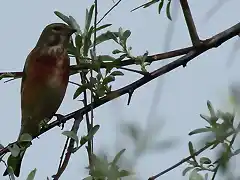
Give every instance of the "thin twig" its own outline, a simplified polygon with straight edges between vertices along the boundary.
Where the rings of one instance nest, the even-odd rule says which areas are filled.
[[[132,83],[117,90],[113,91],[107,95],[101,98],[94,101],[93,103],[86,106],[80,109],[70,113],[66,115],[62,118],[60,120],[56,120],[51,123],[46,127],[42,129],[41,129],[39,134],[33,137],[34,138],[38,137],[42,134],[59,125],[59,123],[64,123],[71,119],[75,117],[75,115],[79,113],[84,114],[90,112],[92,105],[95,109],[96,108],[104,104],[125,94],[128,94],[130,90],[131,91],[141,87],[142,86],[147,83],[154,79],[175,69],[181,66],[185,66],[188,62],[192,60],[199,55],[211,49],[219,46],[223,43],[232,38],[236,36],[240,33],[240,22],[218,34],[210,38],[203,41],[200,46],[193,48],[188,54],[183,56],[176,60],[152,72],[147,76],[141,78]],[[0,150],[0,156],[10,151],[6,147]]]
[[[180,2],[183,12],[185,19],[188,29],[192,42],[192,44],[196,46],[197,45],[200,43],[200,40],[198,35],[197,32],[193,19],[191,13],[187,0],[180,0]]]
[[[193,47],[188,47],[170,51],[158,54],[155,54],[147,57],[145,61],[151,63],[157,61],[175,57],[186,54],[190,51],[196,47],[191,46]],[[126,59],[126,60],[114,62],[101,62],[100,66],[101,68],[105,68],[110,66],[113,64],[122,67],[122,66],[126,66],[136,64],[136,63],[135,59]],[[88,63],[81,62],[81,64],[79,65],[74,65],[70,66],[70,75],[73,75],[77,73],[82,70],[87,70],[91,68],[90,64]],[[22,77],[23,73],[24,72],[0,72],[0,78],[10,78],[14,77],[15,79],[20,78]],[[2,76],[4,77],[1,77]]]
[[[177,163],[163,171],[149,178],[148,180],[154,180],[163,175],[179,166],[184,163],[196,156],[197,156],[204,151],[209,148],[217,142],[215,141],[219,141],[217,140],[213,141],[211,143],[207,143],[206,146],[195,152],[191,155],[183,159]],[[239,126],[237,129],[227,133],[223,139],[225,139],[230,136],[234,134],[234,137],[238,132],[239,134],[240,128]],[[233,143],[234,139],[232,142]]]
[[[60,168],[61,168],[63,160],[64,155],[67,148],[68,142],[69,144],[69,139],[71,138],[67,137],[67,139],[66,139],[64,147],[60,158],[60,164],[59,162],[58,172]]]
[[[69,161],[72,154],[72,149],[73,151],[75,141],[74,139],[70,139],[70,140],[67,150],[67,154],[66,152],[65,157],[61,166],[58,170],[56,174],[57,175],[53,175],[53,180],[58,180],[61,176],[62,174],[65,170],[67,166]],[[80,124],[83,119],[82,115],[80,114],[78,114],[78,117],[76,117],[73,125],[71,131],[73,131],[76,135]]]
[[[97,26],[111,11],[123,0],[120,0],[112,6],[103,16],[96,24]],[[95,29],[96,29],[96,28],[95,27]]]

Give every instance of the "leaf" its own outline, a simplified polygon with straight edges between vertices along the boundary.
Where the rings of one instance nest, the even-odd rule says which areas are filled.
[[[7,72],[0,75],[0,80],[4,78],[13,77],[14,79],[16,75],[15,75],[12,73]]]
[[[207,106],[209,110],[211,117],[216,117],[216,114],[212,105],[210,101],[208,99],[207,104]]]
[[[79,25],[75,19],[71,16],[69,16],[69,20],[71,24],[71,27],[76,30],[77,30],[77,33],[82,35],[82,33]]]
[[[194,170],[190,173],[189,180],[204,180],[204,179],[201,174],[200,174],[195,170]]]
[[[112,25],[113,24],[107,24],[103,25],[99,27],[96,28],[96,31],[99,31]]]
[[[18,147],[16,144],[13,144],[12,147],[8,147],[9,151],[10,151],[12,156],[15,157],[17,157],[19,155],[20,151],[19,145]]]
[[[32,136],[30,134],[26,133],[22,134],[20,137],[20,141],[23,142],[31,142],[32,140]]]
[[[118,152],[111,163],[112,165],[116,165],[120,158],[122,156],[126,149],[122,149],[122,150]]]
[[[113,73],[112,71],[110,75],[115,76],[123,76],[124,74],[120,71],[113,71]]]
[[[88,52],[92,44],[91,39],[91,37],[93,29],[92,26],[86,35],[85,33],[84,39],[83,50],[83,55],[86,56],[88,55]]]
[[[69,43],[68,46],[67,51],[68,49],[68,54],[75,55],[73,56],[78,56],[78,52],[75,46],[71,43]]]
[[[198,128],[200,129],[196,129],[188,133],[190,134],[187,135],[192,135],[206,132],[211,132],[214,130],[211,128]]]
[[[26,180],[34,180],[34,179],[37,169],[36,168],[30,172]]]
[[[201,165],[204,164],[211,164],[211,160],[207,157],[201,157],[200,159],[200,163]]]
[[[89,84],[82,84],[75,92],[73,96],[73,99],[75,99],[83,92],[91,87],[91,85]]]
[[[193,147],[193,145],[191,141],[190,140],[188,144],[190,155],[191,155],[193,160],[196,161],[194,153],[195,153],[195,151]]]
[[[167,6],[166,9],[166,14],[169,20],[172,20],[171,16],[170,11],[171,0],[168,0]]]
[[[98,59],[103,62],[111,62],[117,60],[113,57],[108,55],[102,55],[98,56]]]
[[[124,177],[128,176],[133,175],[133,173],[129,171],[125,170],[121,170],[119,173],[119,177]]]
[[[62,134],[70,138],[75,140],[77,144],[78,147],[79,139],[76,133],[72,131],[65,131],[63,132],[62,133]]]
[[[153,0],[149,2],[144,4],[143,7],[144,8],[146,8],[154,4],[160,0]]]
[[[112,51],[112,54],[115,54],[122,53],[122,51],[117,49],[116,49]]]
[[[82,36],[80,35],[76,35],[75,40],[76,47],[79,49],[81,48],[83,44],[82,40]]]
[[[184,169],[182,173],[182,176],[185,176],[187,172],[193,169],[195,167],[188,167]]]
[[[58,11],[54,11],[54,14],[64,21],[66,23],[69,25],[71,25],[71,23],[69,17],[65,15]]]
[[[238,155],[240,153],[240,149],[238,149],[232,153],[232,156]]]
[[[110,75],[105,78],[103,80],[102,84],[108,84],[110,82],[115,81],[115,77],[111,75]]]
[[[95,126],[91,128],[87,136],[89,141],[90,140],[91,140],[98,130],[99,130],[100,126],[101,125],[95,125]]]
[[[159,3],[158,10],[159,15],[160,14],[164,3],[164,0],[160,0],[162,1]]]
[[[128,39],[131,34],[131,31],[130,30],[126,30],[123,34],[123,39],[126,40]]]
[[[85,27],[84,34],[86,35],[89,29],[91,23],[93,12],[95,6],[93,5],[92,5],[88,13],[88,10],[86,10],[86,14]]]
[[[211,117],[201,114],[200,113],[200,117],[207,121],[207,122],[211,124]]]
[[[108,31],[107,32],[100,35],[96,37],[96,45],[97,45],[103,42],[110,40],[114,40],[116,43],[118,41],[117,38],[116,34],[118,33],[114,32],[116,33]]]

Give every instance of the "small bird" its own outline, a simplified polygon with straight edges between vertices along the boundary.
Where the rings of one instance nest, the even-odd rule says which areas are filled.
[[[42,32],[36,45],[27,58],[24,67],[21,85],[21,127],[18,139],[18,142],[21,135],[25,133],[35,136],[40,132],[40,125],[44,120],[48,122],[55,114],[63,100],[69,80],[70,60],[67,51],[67,49],[71,36],[76,30],[65,24],[61,23],[53,23],[46,26]],[[25,150],[16,157],[10,156],[16,163],[13,168],[14,174],[18,177],[20,173],[21,163]],[[8,171],[6,170],[3,175],[7,175]]]

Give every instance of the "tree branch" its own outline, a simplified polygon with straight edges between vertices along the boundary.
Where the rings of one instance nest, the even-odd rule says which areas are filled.
[[[199,39],[195,25],[193,20],[189,6],[187,0],[180,0],[180,2],[183,12],[185,19],[188,29],[192,42],[193,45],[195,46],[199,44],[200,43],[200,39]]]
[[[146,62],[153,62],[170,58],[175,57],[186,54],[187,53],[193,49],[194,49],[193,45],[192,47],[188,47],[171,51],[163,53],[152,55],[147,57],[145,61]],[[126,60],[114,62],[102,62],[100,66],[101,68],[105,68],[110,66],[113,64],[118,66],[121,67],[135,64],[136,63],[134,59],[128,59]],[[76,74],[77,73],[82,70],[86,70],[90,69],[90,64],[88,63],[81,62],[81,65],[74,65],[70,66],[70,75]],[[0,79],[3,78],[21,78],[23,74],[23,72],[0,72]]]
[[[74,139],[70,139],[70,140],[65,157],[63,161],[61,166],[59,167],[57,172],[56,175],[53,175],[53,180],[58,180],[61,176],[62,174],[65,170],[67,166],[71,156],[75,141]],[[71,131],[73,131],[76,135],[80,124],[83,119],[82,115],[80,114],[78,114],[78,117],[76,117],[73,125]]]
[[[116,98],[135,90],[136,89],[142,86],[152,80],[156,78],[173,70],[178,67],[183,66],[185,67],[188,62],[199,55],[208,50],[219,46],[224,42],[236,36],[240,33],[240,22],[235,25],[224,31],[210,38],[205,40],[198,46],[192,49],[189,53],[182,57],[152,72],[147,76],[145,76],[134,82],[126,86],[114,91],[86,106],[69,114],[64,116],[61,120],[57,120],[51,123],[45,128],[41,130],[38,136],[59,125],[60,123],[64,123],[70,119],[74,118],[76,114],[85,114],[91,110],[91,107],[96,108]],[[0,156],[8,152],[9,151],[7,147],[6,147],[0,150]]]

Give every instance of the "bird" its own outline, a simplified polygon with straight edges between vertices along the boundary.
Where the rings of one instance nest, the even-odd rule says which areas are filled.
[[[33,137],[37,136],[40,131],[40,126],[44,119],[47,124],[56,113],[62,102],[65,95],[69,79],[70,67],[70,60],[67,51],[71,36],[77,31],[75,29],[63,23],[53,23],[46,26],[43,30],[35,46],[29,54],[26,59],[23,70],[23,75],[21,83],[21,127],[17,142],[20,140],[21,135],[28,134]],[[14,161],[13,173],[17,177],[19,177],[22,160],[27,148],[16,157],[11,155],[8,157]],[[7,168],[3,175],[6,176],[8,173]]]

